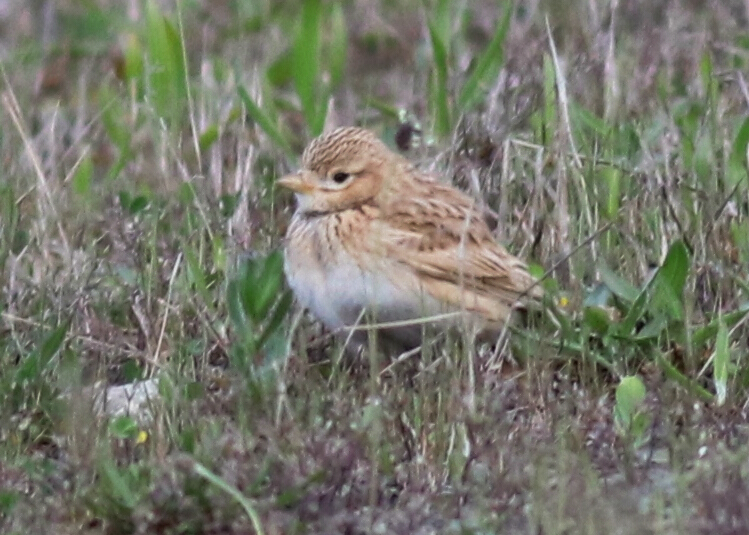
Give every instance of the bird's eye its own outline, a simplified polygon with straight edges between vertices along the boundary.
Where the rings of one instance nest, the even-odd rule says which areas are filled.
[[[349,173],[341,172],[337,172],[333,175],[332,179],[335,183],[339,184],[343,184],[350,177]]]

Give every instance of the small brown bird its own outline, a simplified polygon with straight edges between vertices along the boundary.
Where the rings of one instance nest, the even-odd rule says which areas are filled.
[[[286,236],[285,273],[296,298],[329,328],[344,333],[363,319],[381,324],[380,334],[403,347],[415,347],[421,342],[423,318],[438,326],[465,325],[489,335],[497,334],[516,308],[528,299],[540,298],[542,291],[523,263],[495,241],[473,198],[417,170],[409,161],[388,149],[372,132],[352,126],[334,130],[313,140],[303,153],[301,171],[278,180],[278,184],[296,192],[297,207]],[[366,332],[357,331],[354,338],[359,344],[367,340]]]

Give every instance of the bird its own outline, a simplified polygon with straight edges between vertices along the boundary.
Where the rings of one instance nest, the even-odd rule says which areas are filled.
[[[360,127],[338,127],[313,139],[303,151],[301,170],[278,179],[277,184],[294,192],[297,205],[287,230],[284,247],[284,271],[290,287],[299,303],[330,329],[360,346],[368,340],[367,330],[356,327],[369,320],[376,333],[405,351],[421,345],[426,326],[439,330],[461,326],[478,335],[498,336],[515,309],[542,298],[544,292],[525,264],[496,241],[475,199],[414,166],[407,158],[393,151],[371,131]]]

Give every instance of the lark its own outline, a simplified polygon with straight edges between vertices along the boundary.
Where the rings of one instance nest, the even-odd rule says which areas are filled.
[[[285,238],[285,274],[298,301],[334,332],[351,335],[360,344],[368,337],[361,327],[363,320],[371,322],[381,335],[407,349],[420,345],[425,324],[442,329],[449,327],[465,328],[492,336],[498,334],[515,309],[541,297],[543,291],[521,261],[496,242],[478,204],[471,197],[421,171],[402,156],[392,151],[370,131],[356,127],[342,127],[321,135],[309,144],[302,155],[302,170],[278,180],[278,184],[296,193],[297,206]]]

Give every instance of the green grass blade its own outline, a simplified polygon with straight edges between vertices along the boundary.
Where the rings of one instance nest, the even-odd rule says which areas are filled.
[[[732,149],[729,162],[729,167],[727,175],[729,187],[734,187],[741,181],[746,179],[747,169],[747,159],[749,155],[747,148],[749,141],[749,118],[745,118],[737,132],[732,145]]]
[[[450,109],[448,97],[448,61],[446,45],[442,40],[438,31],[434,24],[430,22],[429,30],[432,47],[434,64],[433,69],[433,75],[430,86],[430,102],[434,118],[435,132],[438,136],[443,137],[449,134],[452,126],[451,124]]]
[[[94,165],[91,157],[88,153],[83,155],[71,178],[72,188],[74,192],[78,195],[88,199],[90,194],[94,171]]]
[[[130,481],[123,476],[124,469],[120,469],[112,461],[105,461],[99,473],[103,480],[109,488],[111,492],[128,511],[132,510],[138,504],[138,498],[131,488]]]
[[[225,492],[235,500],[244,510],[250,519],[257,535],[264,535],[264,531],[258,514],[250,500],[246,497],[237,489],[215,474],[198,462],[194,462],[193,467],[194,473],[205,479],[210,483],[219,489]]]
[[[201,152],[206,152],[219,138],[219,130],[217,124],[211,124],[201,133],[199,139],[198,144]]]
[[[343,79],[345,73],[347,57],[347,47],[348,39],[345,16],[342,7],[340,3],[333,3],[332,8],[329,50],[328,55],[329,59],[330,89],[337,87]]]
[[[294,63],[294,85],[302,107],[302,111],[312,135],[318,135],[322,130],[324,123],[324,113],[320,114],[321,106],[317,106],[321,96],[319,92],[320,76],[320,32],[321,4],[320,0],[303,0],[299,31],[295,40],[293,53]]]
[[[203,266],[194,247],[188,243],[184,243],[182,248],[185,260],[185,267],[186,265],[185,275],[189,286],[195,290],[206,305],[211,304],[211,295],[208,289]]]
[[[288,142],[276,124],[276,121],[266,114],[253,100],[245,88],[240,85],[237,90],[241,100],[250,118],[260,127],[276,146],[280,148],[288,155],[292,155],[293,152]]]
[[[724,314],[720,317],[716,318],[709,323],[697,329],[692,336],[692,343],[694,348],[699,348],[717,335],[721,323],[725,324],[727,327],[731,328],[745,317],[749,312],[749,302],[745,302],[735,310]]]
[[[668,378],[674,381],[693,395],[706,402],[712,402],[714,397],[710,392],[688,377],[683,374],[661,354],[656,355],[656,362],[661,369]]]
[[[459,108],[463,110],[475,106],[483,97],[498,74],[504,60],[504,43],[508,31],[513,10],[513,5],[509,2],[500,19],[494,34],[486,49],[478,59],[475,67],[463,86],[458,99]]]
[[[600,174],[606,186],[606,193],[603,205],[605,216],[610,220],[615,220],[620,206],[622,173],[620,169],[612,167],[607,167],[601,170]]]
[[[727,398],[728,374],[728,366],[730,358],[728,329],[725,324],[721,319],[719,323],[715,349],[713,356],[713,377],[716,393],[716,402],[718,406],[722,406],[725,402]]]
[[[40,366],[43,369],[61,348],[67,334],[69,325],[67,321],[56,328],[46,337],[39,350]]]
[[[149,62],[148,77],[149,96],[155,111],[160,117],[174,126],[181,120],[186,103],[186,67],[184,61],[184,45],[180,36],[174,27],[163,15],[154,1],[148,1],[146,13],[147,37],[147,49]]]
[[[425,11],[431,14],[431,24],[436,32],[438,37],[443,44],[447,55],[449,56],[450,50],[450,40],[452,35],[451,26],[454,19],[453,8],[454,4],[452,0],[437,0],[430,6],[428,0],[424,2]]]
[[[97,97],[101,111],[101,119],[105,131],[112,143],[118,150],[122,158],[129,159],[131,151],[132,131],[125,125],[125,111],[121,100],[115,92],[105,85],[100,88]]]

